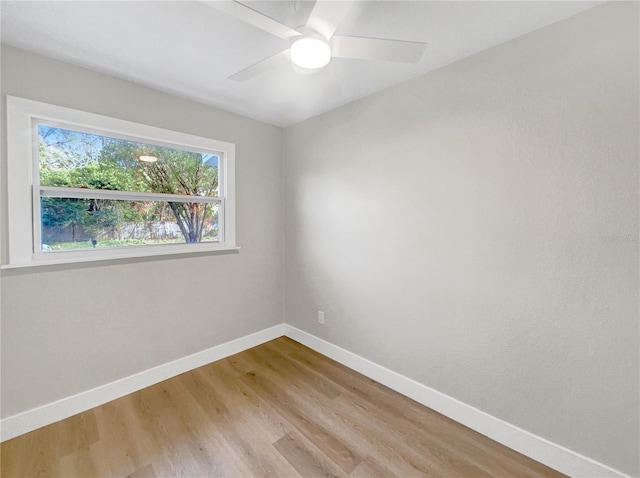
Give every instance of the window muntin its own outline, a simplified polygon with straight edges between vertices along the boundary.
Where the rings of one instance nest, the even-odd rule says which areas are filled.
[[[32,265],[191,252],[237,250],[235,243],[235,148],[233,144],[19,98],[7,97],[8,167],[8,202],[9,248],[7,257],[3,258],[3,268]],[[146,163],[139,156],[151,156],[158,161]]]

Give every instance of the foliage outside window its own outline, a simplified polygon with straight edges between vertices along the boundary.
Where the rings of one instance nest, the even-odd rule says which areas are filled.
[[[140,143],[42,124],[37,124],[40,186],[170,194],[218,198],[218,167],[219,155],[199,153]],[[110,247],[164,243],[218,241],[218,202],[132,201],[91,197],[48,197],[52,189],[41,188],[41,238],[43,251],[97,247]]]
[[[9,97],[8,105],[9,168],[22,172],[30,166],[31,184],[21,184],[13,175],[9,180],[9,219],[10,245],[9,264],[27,261],[24,244],[16,257],[15,237],[25,237],[24,222],[15,220],[21,209],[25,213],[25,205],[20,203],[24,188],[32,188],[31,258],[33,262],[68,262],[109,258],[236,248],[233,227],[233,145],[217,141],[40,103]],[[16,133],[27,125],[32,138],[30,145],[20,144]],[[87,122],[79,125],[77,117]]]

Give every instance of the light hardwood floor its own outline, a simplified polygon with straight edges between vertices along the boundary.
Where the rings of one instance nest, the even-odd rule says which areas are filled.
[[[0,445],[2,477],[97,476],[157,477],[162,476],[206,477],[299,476],[406,477],[549,477],[564,476],[501,445],[289,339],[283,337],[220,361],[202,367],[83,413],[8,441]]]

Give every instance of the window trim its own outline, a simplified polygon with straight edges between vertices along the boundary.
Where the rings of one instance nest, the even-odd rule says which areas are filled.
[[[218,253],[238,251],[235,232],[235,145],[230,143],[59,106],[11,96],[6,96],[7,124],[7,195],[8,255],[1,269],[57,264],[189,253]],[[215,154],[219,155],[219,197],[182,196],[154,193],[116,192],[108,190],[92,190],[43,186],[39,184],[37,152],[37,121],[45,123],[134,141]],[[39,238],[40,222],[39,212],[41,191],[50,194],[99,195],[115,199],[122,199],[161,200],[165,197],[192,202],[211,202],[219,204],[220,242],[205,242],[194,244],[162,244],[138,246],[126,246],[110,249],[98,249],[46,252],[37,251],[35,240]]]

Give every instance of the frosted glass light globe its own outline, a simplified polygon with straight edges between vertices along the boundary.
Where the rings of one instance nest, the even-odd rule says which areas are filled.
[[[316,69],[321,68],[328,64],[331,58],[331,51],[328,42],[314,36],[304,36],[295,40],[290,47],[290,53],[292,62],[299,67],[307,69]]]

